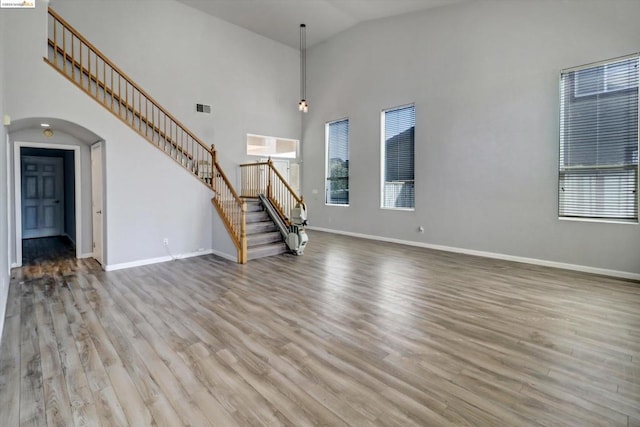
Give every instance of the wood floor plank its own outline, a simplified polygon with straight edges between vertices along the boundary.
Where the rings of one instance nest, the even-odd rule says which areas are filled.
[[[105,273],[91,260],[67,261],[12,271],[11,291],[0,355],[0,425],[103,425],[124,426],[239,425],[470,426],[636,426],[640,417],[640,283],[576,272],[311,232],[311,242],[303,257],[288,255],[259,259],[242,266],[211,255]]]
[[[91,290],[90,284],[86,277],[80,276],[67,281],[68,288],[74,303],[81,315],[83,327],[99,355],[101,363],[105,370],[118,401],[112,401],[110,392],[99,393],[99,413],[110,422],[111,416],[105,414],[104,408],[115,409],[114,420],[121,420],[117,408],[121,408],[124,416],[130,425],[150,425],[154,422],[150,411],[131,378],[125,369],[116,345],[120,344],[119,340],[112,341],[101,321],[93,310],[90,302],[85,293]],[[105,379],[99,379],[97,384],[106,384]],[[68,307],[72,301],[66,299]],[[61,295],[66,295],[64,289]],[[125,343],[124,348],[129,349]],[[126,349],[123,354],[128,354]]]
[[[21,287],[21,282],[17,280],[13,280],[10,282],[6,306],[5,317],[11,317],[19,315],[21,310],[21,303],[20,299]]]
[[[47,424],[54,426],[62,426],[74,422],[71,410],[71,404],[64,374],[54,327],[48,304],[48,298],[54,294],[55,279],[48,279],[34,286],[35,297],[34,299],[41,358],[45,409]]]
[[[268,401],[246,382],[235,375],[231,369],[219,362],[215,355],[211,354],[203,343],[196,343],[180,355],[198,373],[203,383],[230,414],[243,425],[261,425],[276,426],[285,425],[285,420],[278,417],[278,412]]]
[[[90,338],[98,353],[101,361],[105,369],[121,363],[119,355],[108,337],[104,328],[100,321],[91,307],[83,291],[78,282],[71,280],[67,282],[70,292],[73,297],[73,303],[81,315],[84,329]],[[70,304],[71,300],[66,302]]]
[[[108,367],[107,371],[120,405],[130,426],[148,426],[154,423],[150,410],[142,399],[131,378],[123,366],[118,364]]]
[[[21,320],[19,312],[9,317],[6,317],[2,337],[2,341],[0,347],[0,403],[1,413],[0,417],[3,423],[7,425],[19,425],[20,419],[20,393],[16,392],[21,388],[20,367],[21,363],[20,344],[20,324]]]
[[[96,407],[100,422],[103,427],[113,426],[114,427],[127,425],[127,418],[111,385],[109,385],[98,390],[94,391],[94,399],[96,403]]]
[[[124,332],[132,326],[127,322],[118,322],[114,316],[122,316],[118,311],[108,312],[100,308],[101,314],[101,321],[104,327],[105,331],[118,355],[122,364],[107,369],[112,384],[117,393],[121,405],[130,423],[136,425],[148,425],[153,418],[155,423],[166,425],[172,420],[181,419],[153,377],[148,366],[138,352],[136,346],[137,342],[130,341],[131,333]],[[121,388],[125,391],[124,395],[119,392]],[[141,419],[148,420],[142,423]]]
[[[91,338],[89,329],[85,323],[80,312],[78,312],[71,293],[67,287],[61,287],[58,292],[68,320],[71,332],[75,340],[75,345],[82,365],[87,378],[88,384],[92,392],[96,392],[102,389],[110,386],[110,381],[99,354]]]
[[[165,345],[155,332],[144,319],[116,289],[112,288],[109,296],[120,309],[119,313],[114,313],[120,325],[129,325],[122,330],[129,332],[129,339],[145,364],[155,381],[163,391],[165,396],[177,412],[176,416],[180,417],[185,424],[193,423],[197,425],[204,425],[208,422],[219,422],[229,425],[234,424],[231,418],[226,414],[217,401],[211,397],[197,380],[179,357],[169,346]],[[102,294],[106,296],[107,292],[97,280],[93,286]],[[193,398],[198,399],[199,406],[194,405]],[[209,415],[208,421],[205,413]]]
[[[21,342],[20,346],[21,368],[20,401],[20,424],[37,426],[46,424],[46,420],[42,374],[37,323],[34,307],[34,297],[33,286],[23,283],[21,298],[22,309],[21,314]]]
[[[99,425],[99,422],[93,398],[81,360],[76,347],[76,340],[72,334],[70,325],[58,293],[58,289],[54,289],[52,293],[52,298],[49,304],[52,319],[58,345],[61,366],[65,379],[70,402],[72,415],[76,426],[85,425]]]

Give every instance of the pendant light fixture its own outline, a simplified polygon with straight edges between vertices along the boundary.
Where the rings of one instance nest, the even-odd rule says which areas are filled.
[[[306,24],[300,24],[300,89],[301,99],[298,105],[299,111],[306,113],[308,112],[308,104],[306,100]]]

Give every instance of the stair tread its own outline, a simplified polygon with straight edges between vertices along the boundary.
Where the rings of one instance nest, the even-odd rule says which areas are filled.
[[[247,244],[248,248],[252,248],[267,244],[274,244],[283,243],[283,239],[279,231],[270,231],[268,232],[258,233],[247,235]]]
[[[246,231],[247,235],[251,234],[251,235],[260,233],[277,231],[277,227],[271,222],[264,222],[262,223],[255,223],[247,224]]]
[[[260,212],[265,212],[261,203],[259,200],[244,199],[244,200],[246,204],[246,209],[247,213]]]
[[[262,236],[263,237],[276,237],[280,238],[281,236],[280,232],[276,230],[277,231],[266,231],[258,233],[255,233],[251,234],[251,238],[254,239]]]
[[[249,223],[260,222],[271,221],[271,219],[266,212],[260,212],[256,214],[258,215],[251,213],[247,213],[246,218],[246,222]]]
[[[272,231],[267,231],[259,233],[256,233],[251,236],[268,235],[280,235],[280,232],[276,230]]]
[[[250,222],[248,221],[246,221],[246,224],[257,224],[268,223],[272,223],[274,222],[270,219],[272,218],[266,218],[262,219]]]
[[[281,247],[286,248],[286,246],[285,242],[281,241],[279,242],[274,242],[257,245],[251,248],[251,249],[256,250],[258,250],[262,248],[271,247],[278,247],[283,246]]]
[[[279,255],[287,252],[287,245],[283,242],[275,242],[266,244],[258,245],[248,248],[248,253],[247,255],[249,260],[270,256]]]

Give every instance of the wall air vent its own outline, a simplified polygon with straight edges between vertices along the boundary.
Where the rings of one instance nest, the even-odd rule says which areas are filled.
[[[210,105],[200,104],[196,104],[196,111],[198,112],[211,114],[211,107]]]

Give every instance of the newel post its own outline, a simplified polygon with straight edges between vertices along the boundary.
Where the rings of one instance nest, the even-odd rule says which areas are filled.
[[[240,244],[238,262],[241,264],[245,264],[248,259],[247,239],[246,232],[246,212],[247,208],[246,205],[246,201],[243,200],[241,206],[241,213],[240,236]]]
[[[210,151],[212,158],[212,163],[210,172],[211,174],[211,186],[214,192],[216,192],[217,170],[217,151],[215,147],[215,144],[211,144],[211,148]]]
[[[273,166],[272,165],[272,161],[271,157],[269,157],[267,162],[268,166],[267,171],[268,176],[267,191],[267,198],[272,199],[272,170]]]

